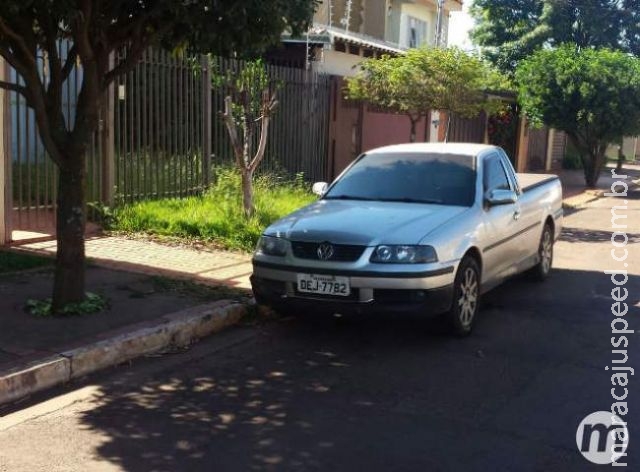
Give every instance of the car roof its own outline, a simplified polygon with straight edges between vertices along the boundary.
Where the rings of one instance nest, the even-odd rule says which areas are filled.
[[[407,143],[380,147],[366,151],[366,154],[389,153],[425,153],[448,154],[453,154],[472,157],[476,156],[485,151],[496,149],[498,148],[492,145],[471,143]]]

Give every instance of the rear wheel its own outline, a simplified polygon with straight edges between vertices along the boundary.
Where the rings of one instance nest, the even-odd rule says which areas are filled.
[[[459,265],[454,282],[453,293],[454,291],[452,306],[446,316],[454,334],[461,336],[467,336],[471,331],[479,308],[480,294],[480,270],[478,262],[472,257],[466,255]]]
[[[538,264],[531,269],[531,274],[536,281],[543,281],[547,279],[550,273],[553,261],[553,247],[554,243],[553,230],[550,224],[546,223],[543,230],[538,249],[538,257],[539,261]]]

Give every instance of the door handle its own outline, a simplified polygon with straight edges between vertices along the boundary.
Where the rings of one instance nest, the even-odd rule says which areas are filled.
[[[521,215],[521,211],[519,210],[515,210],[513,216],[514,220],[518,220],[519,219]]]

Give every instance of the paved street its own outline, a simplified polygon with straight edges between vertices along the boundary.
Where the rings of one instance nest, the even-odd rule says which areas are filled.
[[[0,418],[0,471],[150,471],[195,470],[476,471],[599,471],[582,457],[576,447],[576,426],[588,413],[611,408],[611,374],[603,369],[611,364],[611,280],[603,271],[623,267],[611,259],[611,207],[622,201],[603,198],[566,217],[564,238],[556,247],[555,271],[547,284],[535,284],[522,277],[507,283],[487,296],[475,333],[466,340],[447,337],[438,321],[387,317],[342,319],[301,317],[258,326],[243,326],[195,345],[191,350],[135,362],[54,392],[25,409]],[[631,312],[626,317],[633,329],[640,330],[640,191],[628,196],[629,252],[628,269]],[[631,376],[628,399],[631,436],[627,470],[640,470],[640,382]],[[627,365],[640,368],[640,335],[630,335]]]

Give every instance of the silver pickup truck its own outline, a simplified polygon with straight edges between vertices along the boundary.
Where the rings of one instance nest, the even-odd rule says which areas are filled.
[[[321,311],[329,313],[366,312],[381,310],[399,313],[405,311],[446,315],[455,334],[464,335],[470,333],[478,311],[480,296],[509,277],[528,270],[533,277],[543,281],[548,276],[552,265],[554,243],[560,234],[562,222],[562,191],[559,179],[552,175],[516,174],[504,151],[500,147],[472,144],[415,143],[384,147],[369,151],[357,158],[332,184],[318,183],[313,186],[319,200],[275,222],[264,231],[253,257],[252,287],[257,302],[285,312]]]

